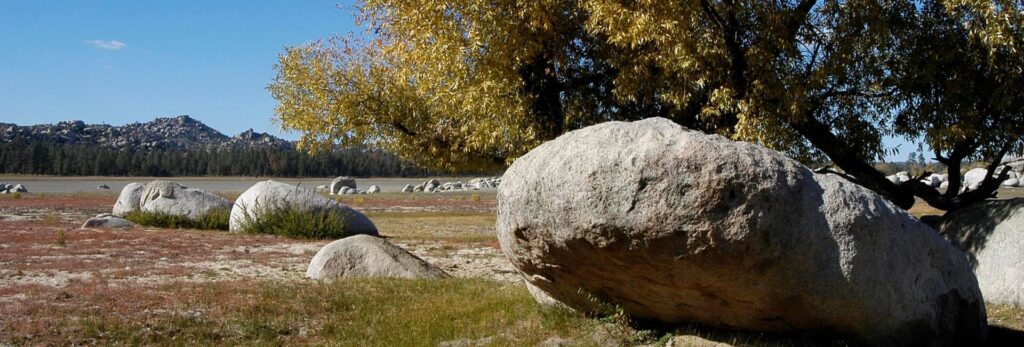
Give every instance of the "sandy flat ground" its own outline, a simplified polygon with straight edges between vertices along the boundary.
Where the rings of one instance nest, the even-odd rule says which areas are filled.
[[[312,281],[303,277],[306,267],[317,251],[331,240],[301,240],[265,235],[244,235],[218,231],[180,230],[148,228],[126,230],[78,229],[86,218],[111,210],[114,194],[26,194],[19,198],[0,197],[0,341],[4,340],[3,327],[38,307],[49,307],[62,298],[78,297],[77,293],[104,290],[159,288],[164,285],[226,281]],[[383,235],[393,242],[457,277],[479,277],[507,283],[517,282],[518,278],[511,265],[502,255],[493,232],[494,196],[485,194],[483,199],[475,200],[468,194],[454,195],[420,194],[343,197],[354,207],[368,213],[377,223]],[[91,303],[71,301],[75,305],[87,305]]]

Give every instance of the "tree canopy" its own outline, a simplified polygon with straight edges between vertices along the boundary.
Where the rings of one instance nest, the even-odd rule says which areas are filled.
[[[987,160],[994,170],[1003,156],[1022,151],[1021,78],[1021,1],[796,0],[756,1],[714,0],[592,0],[486,1],[368,0],[357,5],[365,35],[342,37],[287,49],[277,66],[278,76],[268,88],[279,102],[277,114],[283,126],[303,132],[301,145],[312,148],[335,142],[379,146],[425,166],[457,170],[502,167],[536,146],[564,132],[605,121],[666,117],[684,126],[766,146],[805,161],[830,161],[847,177],[908,209],[916,195],[939,209],[953,209],[993,195],[1001,178],[998,172],[976,191],[959,192],[959,169],[963,160]],[[871,165],[891,150],[882,144],[885,137],[900,137],[927,144],[957,183],[944,193],[914,181],[897,186]]]

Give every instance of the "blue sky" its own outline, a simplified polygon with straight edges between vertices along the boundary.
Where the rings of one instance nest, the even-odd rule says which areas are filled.
[[[0,121],[21,124],[53,123],[63,120],[79,119],[91,123],[122,124],[181,114],[188,114],[229,135],[251,128],[294,139],[297,135],[284,133],[272,123],[274,100],[265,89],[274,76],[273,65],[285,46],[297,45],[334,34],[345,34],[355,30],[350,5],[336,1],[302,0],[298,1],[98,1],[0,0]]]
[[[0,0],[0,122],[35,124],[77,119],[92,123],[121,124],[150,120],[156,117],[188,114],[231,136],[249,128],[296,140],[297,134],[284,133],[272,121],[275,102],[265,88],[274,76],[273,66],[284,47],[357,31],[352,16],[351,2],[310,0],[292,1],[232,0],[105,1]],[[899,145],[903,151],[886,159],[902,161],[915,146],[889,138],[888,146]]]

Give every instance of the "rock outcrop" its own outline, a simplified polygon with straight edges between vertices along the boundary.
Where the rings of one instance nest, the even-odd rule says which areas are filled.
[[[306,276],[315,279],[353,278],[362,277],[383,277],[417,279],[435,279],[449,277],[444,271],[432,265],[401,248],[392,244],[381,238],[368,235],[355,235],[332,242],[321,249],[314,257],[308,267]]]
[[[614,304],[635,318],[666,323],[695,322],[714,326],[766,331],[793,331],[831,333],[872,345],[958,345],[974,343],[986,335],[987,325],[984,303],[967,259],[934,231],[873,192],[833,175],[821,175],[773,150],[684,129],[666,119],[654,118],[632,123],[610,122],[567,133],[519,158],[506,172],[498,192],[497,230],[502,250],[527,281],[572,308],[592,312]]]
[[[328,199],[313,191],[296,186],[271,180],[257,183],[241,194],[236,200],[231,212],[229,227],[230,231],[243,231],[247,222],[260,218],[268,212],[287,208],[297,209],[304,211],[338,213],[344,215],[346,234],[361,234],[378,235],[377,229],[371,220],[361,213],[333,200]]]
[[[187,149],[200,147],[215,148],[295,148],[291,142],[263,133],[254,132],[252,128],[233,137],[229,137],[189,116],[182,115],[175,117],[156,118],[152,121],[144,123],[135,123],[118,126],[103,124],[87,124],[78,120],[60,122],[56,124],[47,124],[20,126],[14,124],[0,123],[0,143],[9,141],[15,138],[57,143],[80,144],[95,145],[117,149],[128,148],[143,148]]]

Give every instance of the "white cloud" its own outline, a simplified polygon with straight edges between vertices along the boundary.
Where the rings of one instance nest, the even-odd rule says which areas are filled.
[[[88,40],[84,42],[96,48],[108,50],[119,50],[126,47],[126,43],[116,40]]]

